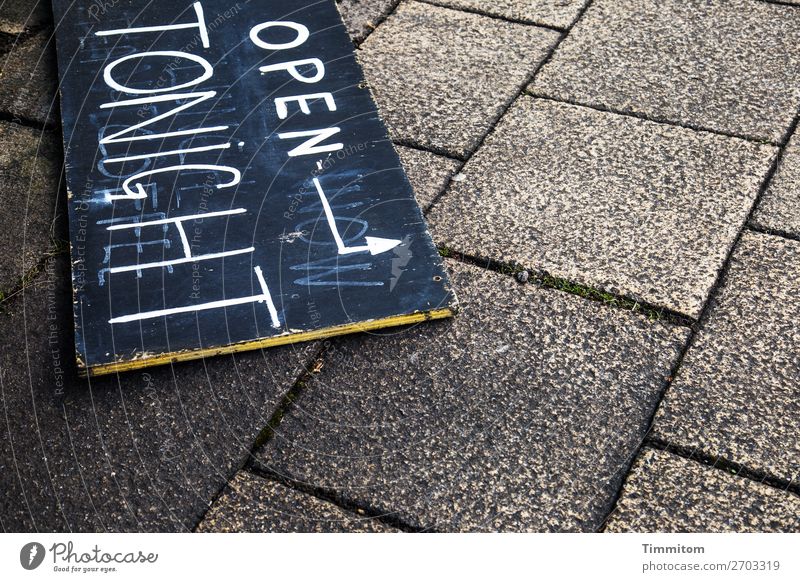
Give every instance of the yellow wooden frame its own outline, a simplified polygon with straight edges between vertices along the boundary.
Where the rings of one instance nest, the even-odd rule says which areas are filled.
[[[446,308],[348,324],[316,330],[292,333],[219,347],[140,357],[136,359],[97,365],[87,368],[79,362],[79,373],[83,376],[97,376],[140,369],[147,367],[199,359],[219,355],[236,353],[268,347],[272,347],[354,333],[450,317],[455,314],[455,308]]]

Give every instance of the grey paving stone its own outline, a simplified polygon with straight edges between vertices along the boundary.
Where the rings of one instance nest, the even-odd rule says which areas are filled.
[[[656,417],[654,435],[676,445],[705,452],[787,480],[798,479],[800,474],[800,329],[797,324],[800,319],[800,242],[746,231],[734,253],[727,278],[709,313],[707,320],[695,339]]]
[[[763,196],[752,218],[753,224],[762,228],[778,231],[800,237],[800,134],[795,134],[785,150],[777,171]]]
[[[0,0],[0,32],[11,34],[18,34],[30,29],[38,27],[50,22],[52,19],[52,15],[49,1],[43,0]]]
[[[554,291],[516,283],[513,278],[448,260],[448,267],[463,310],[453,321],[432,322],[371,337],[353,336],[333,343],[320,372],[316,374],[257,458],[260,467],[313,486],[333,490],[340,499],[395,516],[412,526],[445,530],[594,530],[609,510],[626,467],[645,433],[646,424],[688,331]]]
[[[611,532],[793,532],[800,531],[800,497],[790,493],[665,452],[646,449],[633,466],[616,507],[609,519],[606,531]]]
[[[800,20],[794,7],[751,0],[598,0],[591,5],[549,62],[537,75],[531,89],[537,94],[624,111],[761,140],[782,141],[800,105],[800,85],[795,81],[800,73]]]
[[[460,9],[470,10],[496,17],[512,19],[534,24],[560,28],[567,28],[573,23],[588,0],[445,0],[424,0],[430,3]]]
[[[396,531],[371,518],[348,512],[331,503],[245,472],[239,472],[198,526],[198,532],[237,532],[330,533],[359,532],[376,533]]]
[[[536,68],[559,37],[555,31],[518,24],[416,2],[404,2],[363,44],[357,54],[393,138],[460,157],[465,156],[473,150]]]
[[[450,179],[456,172],[461,164],[455,160],[413,148],[396,146],[402,164],[412,185],[418,202],[422,208],[426,209],[439,194],[444,190]]]
[[[0,527],[7,531],[185,531],[197,524],[213,498],[246,460],[255,439],[318,345],[308,344],[187,363],[88,381],[74,378],[70,288],[67,256],[61,255],[25,293],[4,305],[6,313],[0,315],[0,409],[3,413],[0,446]]]
[[[666,125],[547,100],[522,97],[510,110],[461,172],[466,178],[453,184],[430,212],[429,220],[437,242],[472,255],[516,263],[579,283],[635,298],[697,318],[720,269],[756,197],[776,149],[733,138]]]
[[[0,122],[0,223],[0,247],[3,251],[0,255],[0,293],[8,293],[23,277],[51,248],[52,225],[59,191],[59,179],[61,163],[61,150],[57,139],[49,132],[44,132],[8,122]]]
[[[0,111],[14,117],[19,117],[42,123],[53,123],[58,119],[59,111],[56,99],[57,73],[54,46],[54,39],[50,31],[44,31],[15,43],[8,53],[0,58]]]
[[[349,33],[354,42],[361,42],[374,30],[377,24],[398,4],[399,0],[337,0],[338,7]]]

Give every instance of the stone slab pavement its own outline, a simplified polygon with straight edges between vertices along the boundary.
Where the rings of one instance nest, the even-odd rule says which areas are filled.
[[[0,15],[0,270],[0,529],[19,531],[800,531],[800,444],[799,219],[800,6],[796,2],[697,0],[342,0],[338,3],[368,80],[464,306],[457,319],[159,368],[89,381],[75,377],[58,110],[49,3],[5,0]]]
[[[788,144],[777,170],[752,218],[751,223],[754,227],[769,232],[773,232],[795,239],[800,239],[800,136],[795,135]]]

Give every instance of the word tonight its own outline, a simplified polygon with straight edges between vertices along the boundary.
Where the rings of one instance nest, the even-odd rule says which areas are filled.
[[[53,556],[53,563],[56,564],[59,560],[63,563],[78,564],[97,563],[95,564],[124,563],[155,563],[158,559],[158,553],[128,552],[118,552],[114,553],[104,552],[96,544],[90,551],[78,553],[74,551],[73,542],[70,541],[66,543],[56,543],[51,546],[50,551]]]

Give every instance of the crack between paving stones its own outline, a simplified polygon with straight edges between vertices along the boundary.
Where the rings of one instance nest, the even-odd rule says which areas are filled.
[[[518,101],[521,96],[525,94],[526,89],[533,81],[535,77],[544,66],[549,62],[559,46],[569,34],[569,29],[561,34],[542,60],[526,78],[517,91],[504,105],[501,111],[492,122],[490,127],[478,141],[475,146],[469,149],[468,153],[464,158],[465,163],[468,162],[494,132],[501,121],[511,107]],[[590,0],[578,17],[575,22],[578,22],[587,8],[592,4]],[[434,200],[434,205],[437,201],[438,200]]]
[[[755,224],[748,223],[746,226],[747,229],[758,233],[800,242],[800,235],[779,229],[775,229],[766,227],[762,227]]]
[[[534,269],[511,263],[505,263],[488,258],[469,255],[440,245],[439,250],[441,256],[454,259],[464,263],[470,264],[508,276],[513,277],[522,284],[532,284],[541,288],[553,289],[591,301],[598,302],[608,306],[637,314],[651,321],[659,321],[683,327],[691,327],[697,323],[689,316],[630,297],[612,293],[586,285],[573,282],[567,279],[551,275],[545,271]],[[519,275],[524,272],[530,275],[526,282],[519,281]]]
[[[39,131],[43,131],[47,130],[52,131],[58,128],[54,123],[43,123],[36,120],[8,112],[0,111],[0,121],[15,125],[26,127]]]
[[[771,4],[788,7],[796,9],[800,8],[799,5],[784,1],[778,0],[755,0],[767,4]]]
[[[706,453],[698,447],[691,447],[679,445],[657,437],[648,437],[645,441],[644,446],[652,449],[665,452],[690,460],[694,461],[729,474],[762,484],[800,497],[800,483],[782,478],[765,471],[751,469],[745,465],[736,462],[721,456],[716,456]]]
[[[401,2],[401,0],[396,0],[392,6],[383,14],[378,17],[374,23],[367,22],[370,29],[364,37],[359,41],[353,40],[353,45],[357,50],[375,31],[380,26],[390,17],[394,14]]]
[[[781,148],[783,141],[779,142],[725,131],[688,123],[675,121],[665,118],[647,115],[637,112],[619,110],[598,104],[594,104],[556,97],[537,92],[532,88],[524,92],[530,97],[594,110],[605,113],[622,116],[664,125],[676,127],[693,131],[707,133],[719,136],[737,139],[761,145],[768,145]]]
[[[37,280],[44,271],[48,261],[63,254],[68,253],[68,247],[66,242],[54,240],[50,249],[41,256],[34,266],[30,267],[12,286],[8,291],[0,289],[0,313],[4,313],[6,304],[15,297],[29,288],[38,284]]]
[[[463,7],[448,6],[436,3],[429,0],[417,0],[415,1],[442,8],[449,9],[454,11],[477,15],[499,21],[504,22],[532,27],[542,28],[562,33],[566,32],[570,29],[572,25],[566,28],[540,23],[522,20],[510,17],[493,14],[473,8]]]
[[[348,501],[331,489],[312,486],[282,474],[259,463],[254,463],[245,469],[257,477],[271,481],[332,504],[348,512],[358,516],[375,520],[389,527],[408,533],[436,532],[434,530],[415,527],[406,523],[392,514],[374,510],[370,507]]]
[[[392,141],[395,145],[403,146],[444,157],[463,163],[471,156],[463,156],[435,145],[425,145],[408,138],[393,138]]]
[[[715,282],[709,292],[696,324],[690,327],[690,335],[677,359],[667,380],[654,406],[647,424],[647,429],[640,445],[630,459],[623,479],[610,507],[611,508],[602,521],[597,531],[604,531],[608,520],[615,511],[634,462],[640,456],[643,449],[650,443],[661,441],[650,436],[658,410],[664,398],[671,387],[682,366],[685,357],[695,342],[699,330],[703,328],[710,315],[711,307],[720,291],[729,271],[733,254],[738,245],[742,235],[748,229],[747,225],[751,222],[754,214],[760,203],[778,168],[786,149],[787,144],[797,128],[800,121],[800,110],[799,108],[780,146],[778,151],[759,188],[758,193],[721,267],[718,272]],[[695,453],[694,457],[686,455],[686,459],[700,461]],[[735,466],[735,461],[724,461],[730,466]],[[765,484],[771,486],[771,482],[764,480]],[[778,489],[784,490],[782,486]]]
[[[631,470],[636,459],[640,456],[648,441],[650,433],[654,424],[655,417],[666,393],[669,389],[680,368],[692,342],[695,336],[695,331],[693,327],[689,336],[677,358],[671,367],[669,375],[662,385],[655,403],[645,425],[645,432],[639,445],[630,456],[622,473],[622,479],[620,480],[618,488],[611,500],[608,511],[601,521],[596,531],[598,533],[604,533],[608,521],[615,511],[627,481],[631,474]]]
[[[19,34],[13,34],[0,32],[0,74],[10,54],[16,47],[25,43],[28,39],[32,38],[44,30],[51,28],[50,24],[45,23],[41,25],[27,29]],[[52,130],[60,127],[60,122],[42,122],[22,116],[6,111],[0,111],[0,121],[22,126],[38,130]]]
[[[327,344],[322,346],[308,361],[303,367],[303,370],[276,407],[267,423],[256,436],[246,456],[231,473],[225,482],[211,498],[207,506],[198,520],[190,530],[195,533],[198,527],[205,519],[208,513],[217,502],[237,473],[246,469],[252,462],[258,449],[265,445],[273,436],[285,413],[290,409],[292,404],[302,391],[303,388],[318,367],[324,354],[328,348]]]
[[[346,500],[332,490],[309,485],[266,467],[259,463],[256,455],[257,451],[267,445],[274,437],[285,415],[290,411],[306,389],[311,378],[321,369],[325,359],[333,344],[331,339],[318,351],[305,367],[304,371],[283,398],[266,425],[256,437],[246,460],[233,474],[214,496],[205,512],[192,531],[196,531],[208,513],[222,495],[235,474],[243,470],[330,503],[348,512],[374,519],[386,525],[405,532],[414,532],[429,531],[414,527],[392,516]]]
[[[583,16],[592,4],[592,0],[589,0],[581,9],[572,23],[570,27],[561,32],[559,38],[555,41],[542,60],[527,77],[521,85],[518,90],[504,105],[501,111],[491,124],[491,126],[462,160],[465,165],[483,145],[496,128],[511,107],[522,95],[526,94],[526,89],[533,81],[541,69],[549,62],[560,45],[568,36],[574,26],[581,20]],[[449,184],[446,188],[434,198],[427,208],[426,213],[432,210],[446,195],[449,188]],[[462,157],[446,154],[450,157],[458,159]]]
[[[391,140],[394,145],[416,150],[425,153],[433,154],[463,164],[465,159],[443,149],[432,146],[426,146],[407,139],[398,138]]]
[[[246,465],[256,458],[256,452],[272,440],[285,415],[292,409],[295,402],[301,397],[313,375],[321,369],[325,356],[331,344],[326,341],[291,388],[284,396],[266,425],[260,432],[255,439]]]

